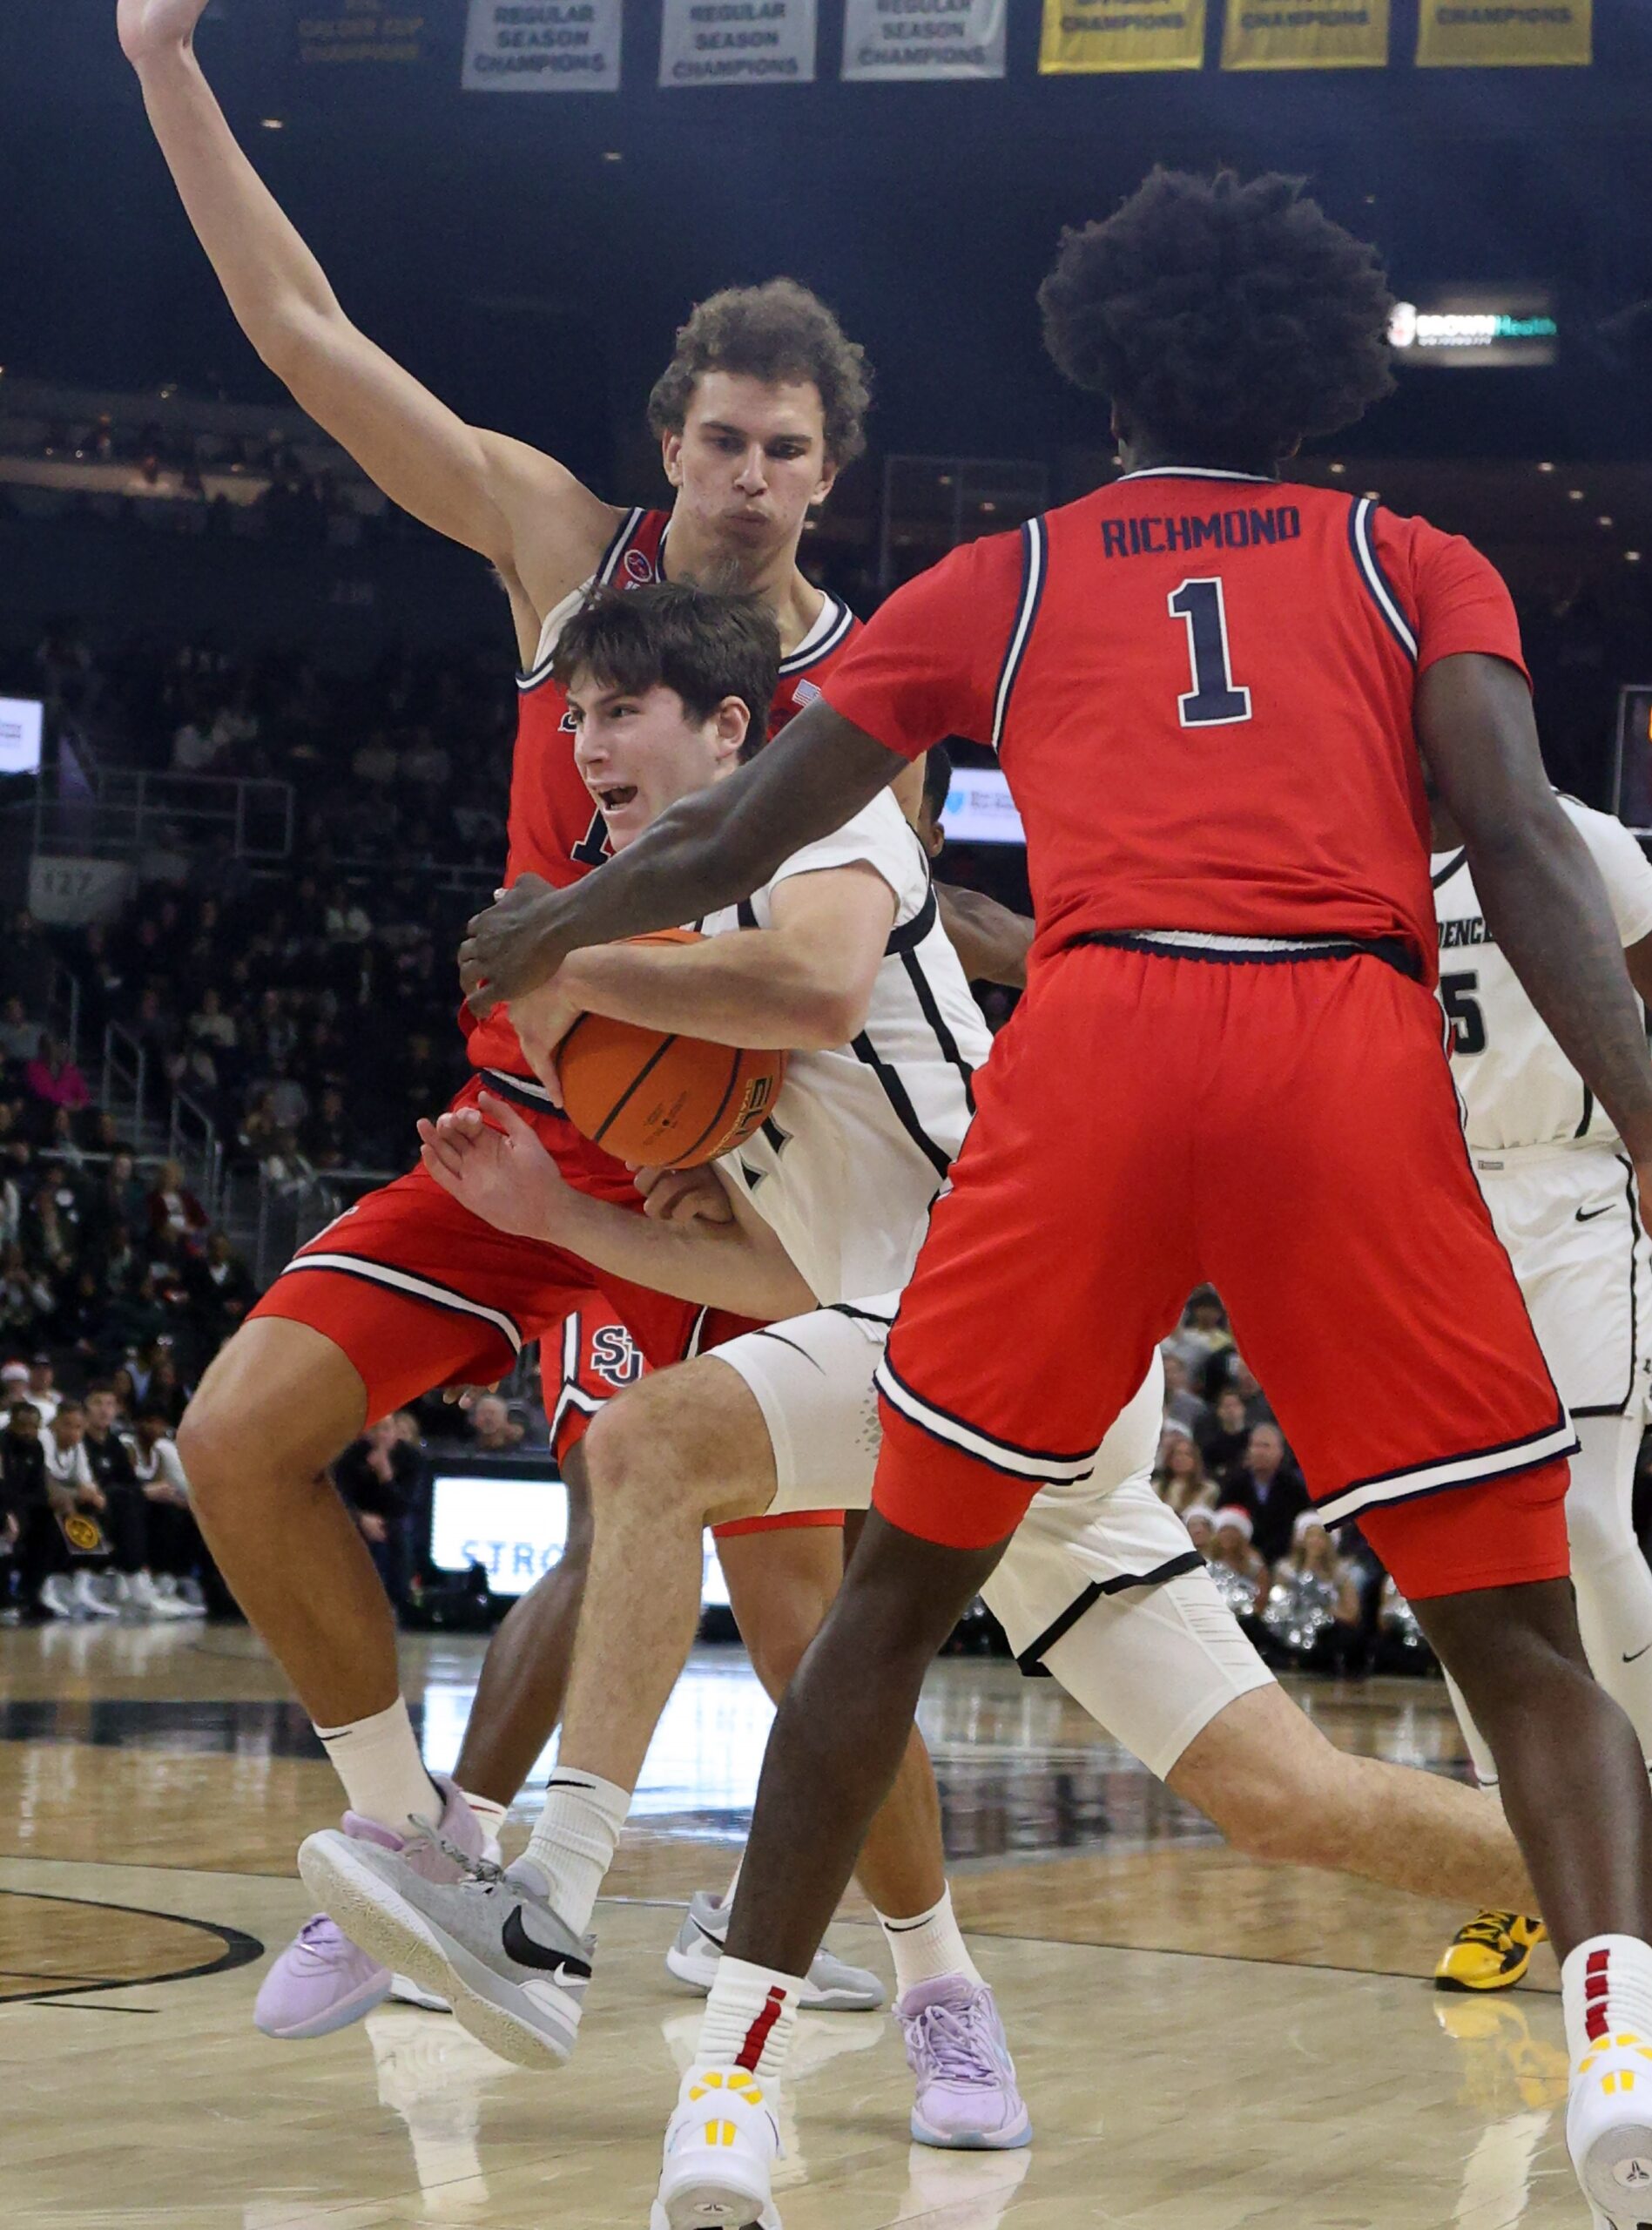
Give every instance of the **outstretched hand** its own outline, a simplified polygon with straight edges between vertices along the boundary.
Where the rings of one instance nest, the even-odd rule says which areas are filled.
[[[558,1205],[570,1193],[554,1160],[521,1114],[507,1102],[483,1091],[476,1106],[447,1112],[434,1123],[423,1118],[417,1124],[423,1166],[435,1181],[465,1207],[497,1229],[528,1238],[551,1239]]]
[[[187,47],[209,0],[118,0],[117,25],[121,46],[127,59],[135,65],[166,51]]]

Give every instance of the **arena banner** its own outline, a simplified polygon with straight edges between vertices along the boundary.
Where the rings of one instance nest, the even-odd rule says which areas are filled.
[[[844,80],[907,81],[1002,78],[1006,73],[1006,29],[1008,0],[846,0],[842,71]]]
[[[1072,74],[1202,68],[1204,55],[1206,0],[1045,0],[1039,68],[1042,74]]]
[[[1592,63],[1592,0],[1420,0],[1417,63],[1421,67],[1579,66]]]
[[[432,30],[426,10],[394,0],[323,0],[323,3],[301,9],[295,22],[298,53],[300,63],[337,64],[418,63],[425,58]]]
[[[1386,67],[1389,52],[1390,0],[1227,0],[1221,64],[1226,71]]]
[[[462,83],[464,89],[500,92],[540,92],[617,91],[620,84],[622,0],[469,0]]]
[[[816,0],[664,0],[659,83],[664,89],[704,85],[811,83],[816,75]]]

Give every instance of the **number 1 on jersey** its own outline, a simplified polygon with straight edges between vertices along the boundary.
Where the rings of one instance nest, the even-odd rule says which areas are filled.
[[[1183,620],[1187,629],[1193,688],[1178,699],[1179,718],[1183,727],[1237,724],[1251,719],[1251,699],[1249,688],[1236,686],[1232,677],[1223,584],[1219,578],[1191,578],[1183,582],[1168,598],[1169,612]]]

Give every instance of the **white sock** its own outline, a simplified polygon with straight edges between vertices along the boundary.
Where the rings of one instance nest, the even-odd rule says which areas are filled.
[[[1622,2033],[1632,2033],[1642,2040],[1652,2041],[1652,1946],[1639,1939],[1619,1935],[1602,1935],[1581,1943],[1561,1963],[1562,2002],[1568,2052],[1574,2070],[1592,2043]]]
[[[508,1806],[468,1791],[462,1791],[468,1807],[483,1831],[484,1854],[490,1856],[498,1851],[502,1830],[509,1811]]]
[[[961,1974],[978,1984],[983,1980],[968,1951],[954,1916],[949,1885],[938,1902],[927,1911],[907,1920],[878,1915],[895,1963],[897,1994],[902,1994],[920,1983]]]
[[[718,1961],[696,2052],[696,2064],[743,2068],[764,2079],[776,2080],[783,2072],[793,2035],[804,1980],[725,1956]]]
[[[425,1770],[404,1700],[399,1695],[390,1706],[378,1713],[335,1728],[314,1729],[343,1785],[349,1809],[405,1837],[410,1831],[409,1821],[416,1816],[440,1821],[445,1801]]]
[[[549,1883],[549,1900],[560,1918],[578,1936],[587,1932],[597,1896],[610,1866],[632,1800],[631,1793],[590,1774],[558,1767],[552,1774],[542,1814],[533,1830],[525,1856],[543,1871]]]

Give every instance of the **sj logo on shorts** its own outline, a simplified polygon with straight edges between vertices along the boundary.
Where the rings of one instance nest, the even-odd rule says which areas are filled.
[[[644,1361],[630,1335],[622,1325],[608,1325],[593,1332],[590,1346],[590,1368],[594,1375],[619,1390],[639,1382],[644,1372]]]

